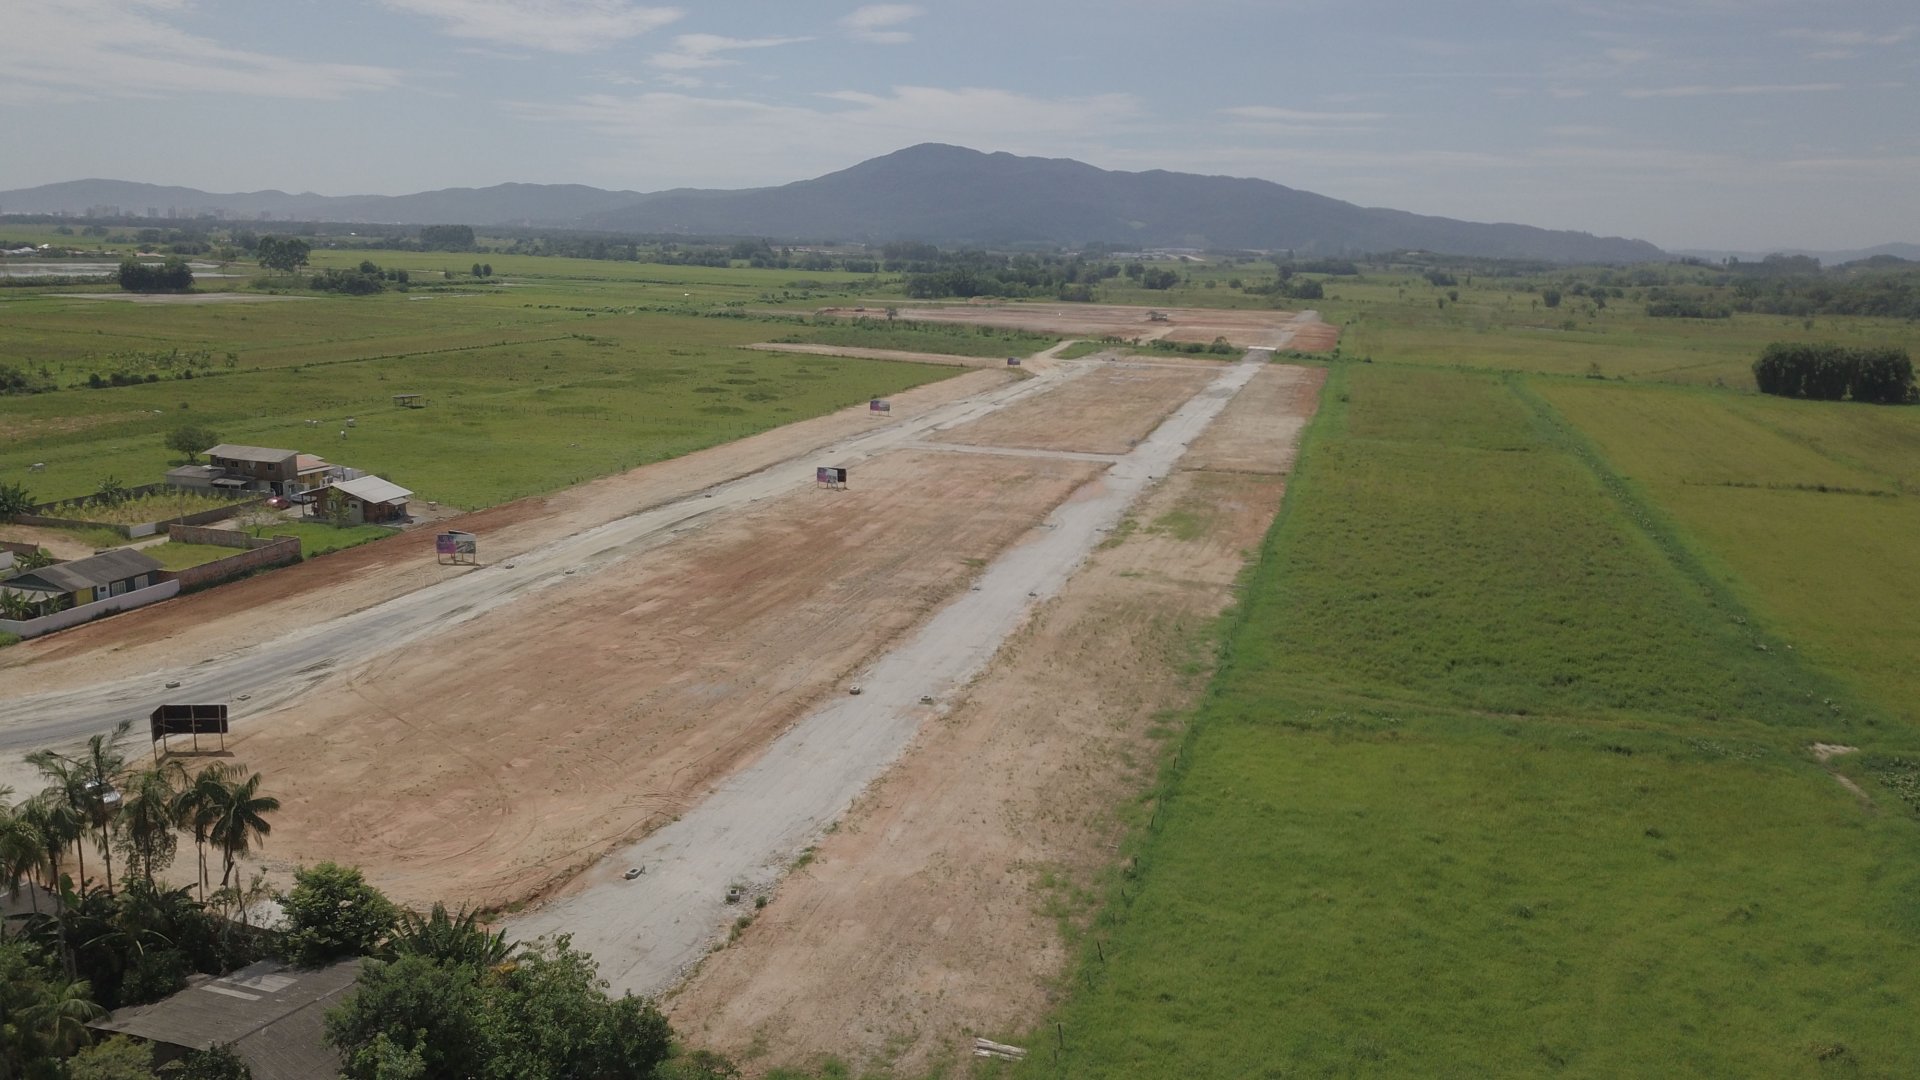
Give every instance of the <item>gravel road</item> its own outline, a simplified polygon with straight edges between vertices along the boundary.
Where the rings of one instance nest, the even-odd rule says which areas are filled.
[[[612,855],[584,875],[577,890],[507,924],[509,935],[522,939],[565,933],[595,957],[614,990],[656,995],[673,985],[707,953],[735,919],[752,911],[750,896],[770,888],[789,864],[895,760],[922,725],[983,668],[1034,607],[1056,593],[1153,480],[1164,475],[1235,395],[1266,365],[1271,353],[1255,349],[1173,412],[1151,434],[1051,514],[1027,541],[1010,548],[983,570],[974,587],[939,611],[914,635],[872,664],[856,681],[861,693],[835,697],[787,730],[761,757],[723,781],[682,817]],[[729,904],[728,890],[742,888],[743,900]],[[629,881],[622,873],[631,866],[645,871]]]

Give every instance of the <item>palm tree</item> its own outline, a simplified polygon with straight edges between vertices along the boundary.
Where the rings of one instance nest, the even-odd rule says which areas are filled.
[[[175,761],[164,765],[141,771],[129,780],[119,815],[119,822],[131,869],[143,876],[149,885],[153,884],[154,873],[170,863],[177,844],[175,806],[179,791],[186,786],[187,778],[183,767]]]
[[[52,828],[43,830],[43,834],[50,842],[56,839],[73,845],[78,863],[79,881],[83,887],[87,876],[84,863],[84,836],[90,824],[90,816],[86,810],[89,797],[85,789],[85,780],[80,770],[68,759],[50,750],[39,750],[27,755],[25,761],[36,767],[50,783],[36,799],[45,805]],[[49,882],[58,891],[58,881]]]
[[[34,822],[23,812],[26,806],[11,806],[3,802],[13,793],[11,788],[0,788],[0,880],[5,880],[8,898],[17,897],[23,885],[33,873],[42,867],[45,857],[44,843]],[[37,891],[31,893],[34,910],[37,911]]]
[[[208,872],[205,849],[225,791],[225,778],[230,769],[224,764],[213,764],[206,767],[183,783],[173,798],[171,808],[176,827],[192,832],[196,845],[200,898],[206,900]]]
[[[38,1042],[53,1056],[65,1058],[88,1040],[86,1023],[104,1015],[105,1011],[91,1000],[89,983],[81,980],[71,980],[66,982],[48,985],[32,1004],[20,1010],[22,1024],[35,1032]]]
[[[124,719],[109,732],[91,736],[82,755],[73,761],[82,778],[83,809],[93,830],[105,864],[107,891],[111,894],[114,890],[111,844],[112,820],[123,799],[117,785],[123,782],[127,770],[125,744],[133,722],[131,718]]]
[[[84,823],[67,802],[51,790],[31,798],[15,811],[38,840],[40,849],[36,865],[45,871],[47,885],[55,900],[55,918],[59,921],[58,950],[68,977],[74,978],[73,956],[64,936],[64,910],[69,891],[60,872],[62,858],[69,843],[76,843]]]
[[[271,827],[264,815],[278,811],[280,804],[277,798],[259,795],[258,791],[262,776],[256,773],[241,778],[235,772],[231,780],[223,779],[209,836],[210,840],[223,851],[224,861],[221,888],[226,888],[239,856],[249,853],[254,842],[270,834]]]
[[[401,914],[399,925],[392,936],[390,946],[397,956],[417,955],[444,965],[469,964],[481,968],[491,968],[507,961],[519,946],[508,942],[504,931],[489,932],[479,921],[478,913],[463,909],[456,915],[451,915],[443,903],[435,903],[426,917],[409,910]]]

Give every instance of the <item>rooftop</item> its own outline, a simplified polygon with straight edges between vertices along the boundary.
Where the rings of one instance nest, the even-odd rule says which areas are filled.
[[[404,502],[413,492],[380,477],[371,475],[352,480],[338,482],[328,485],[364,501],[372,503]]]
[[[51,565],[27,572],[6,582],[9,587],[22,590],[68,592],[105,585],[162,569],[162,563],[140,551],[131,549],[117,549],[83,559]]]
[[[224,977],[200,983],[152,1005],[122,1009],[89,1026],[97,1030],[127,1034],[147,1041],[204,1050],[225,1043],[247,1062],[256,1080],[332,1080],[340,1074],[340,1060],[323,1042],[323,1015],[353,988],[361,961],[353,959],[315,970],[300,970],[272,960],[256,963]]]
[[[273,463],[297,456],[297,452],[293,450],[234,444],[219,444],[203,452],[208,456],[238,461]]]

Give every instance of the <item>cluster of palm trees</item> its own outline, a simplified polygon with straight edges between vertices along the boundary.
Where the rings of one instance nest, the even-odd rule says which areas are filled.
[[[181,834],[191,836],[196,847],[201,900],[209,899],[209,847],[220,853],[222,871],[214,901],[238,902],[237,862],[272,830],[266,816],[280,809],[278,800],[260,793],[261,775],[227,763],[212,763],[193,773],[174,760],[142,769],[131,766],[126,749],[131,720],[92,738],[73,756],[42,749],[26,758],[48,782],[41,792],[11,806],[4,801],[13,792],[0,788],[0,879],[15,896],[24,881],[36,881],[58,898],[73,892],[67,872],[69,853],[83,893],[88,879],[87,848],[97,850],[108,894],[114,892],[116,850],[123,858],[122,872],[139,876],[148,884],[173,861]]]

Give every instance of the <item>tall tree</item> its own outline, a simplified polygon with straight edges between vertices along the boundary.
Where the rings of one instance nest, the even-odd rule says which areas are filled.
[[[121,837],[124,844],[130,872],[139,874],[152,886],[156,872],[171,864],[178,842],[176,830],[176,798],[188,781],[184,768],[175,761],[135,773],[127,783],[119,816]]]
[[[90,737],[83,752],[72,761],[80,775],[81,810],[86,816],[103,858],[108,892],[114,889],[111,839],[114,817],[123,799],[119,787],[124,781],[127,771],[126,743],[133,721],[126,717],[108,733],[98,733]]]
[[[270,834],[272,828],[265,815],[278,811],[280,804],[277,798],[258,794],[262,776],[254,773],[243,777],[230,773],[215,799],[216,811],[208,837],[223,853],[222,889],[227,887],[238,857],[248,853],[254,843]]]
[[[212,429],[204,425],[190,424],[172,429],[166,436],[164,442],[165,447],[183,455],[190,464],[196,461],[200,453],[219,442],[218,434]]]
[[[306,241],[298,238],[266,236],[259,239],[255,248],[256,259],[263,268],[289,273],[295,272],[299,267],[308,263],[311,249]]]

